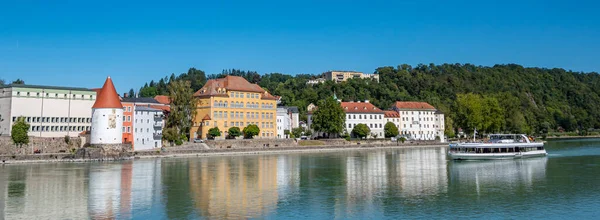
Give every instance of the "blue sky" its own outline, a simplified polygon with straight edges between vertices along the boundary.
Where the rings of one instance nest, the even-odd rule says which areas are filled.
[[[279,72],[292,74],[303,73],[319,73],[334,69],[370,72],[381,66],[394,66],[404,63],[415,65],[419,63],[472,63],[478,65],[492,65],[500,63],[517,63],[525,66],[558,67],[576,71],[600,71],[600,18],[597,14],[600,4],[593,1],[454,1],[432,0],[408,1],[312,1],[242,1],[232,0],[208,1],[56,1],[0,0],[0,78],[9,81],[22,77],[28,84],[87,87],[100,87],[107,75],[112,76],[120,94],[132,88],[137,89],[149,80],[183,72],[193,66],[210,74],[231,68],[257,71],[261,73]]]

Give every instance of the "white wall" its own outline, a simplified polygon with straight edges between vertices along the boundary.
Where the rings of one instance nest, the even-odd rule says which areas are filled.
[[[283,108],[277,108],[276,122],[277,134],[277,138],[287,138],[284,131],[288,129],[291,133],[291,119],[289,114],[288,113],[287,109]]]
[[[118,144],[122,143],[123,112],[122,108],[117,109],[103,108],[98,109],[93,109],[93,113],[91,134],[90,143],[93,144]]]
[[[162,134],[163,121],[162,118],[162,112],[158,110],[154,110],[150,111],[146,110],[139,110],[137,106],[136,107],[133,119],[133,128],[134,136],[133,134],[134,148],[135,151],[141,150],[160,149],[162,146],[162,142],[160,138],[155,139],[154,136],[155,133]],[[156,122],[154,118],[157,114],[161,119]]]
[[[446,142],[445,131],[445,118],[444,114],[435,114],[435,119],[436,135],[440,137],[440,141],[443,143],[444,142]]]
[[[435,120],[434,110],[402,110],[402,108],[399,112],[401,119],[401,128],[400,133],[405,136],[414,138],[418,140],[434,140],[437,135],[437,132]]]
[[[81,91],[59,90],[28,88],[3,88],[4,95],[0,97],[0,113],[4,121],[0,123],[0,132],[3,135],[9,135],[14,119],[23,115],[31,126],[28,135],[40,137],[51,137],[78,136],[79,133],[90,129],[91,123],[91,108],[95,101],[95,96],[93,91]],[[75,93],[76,97],[72,97]]]
[[[383,113],[346,113],[346,123],[345,127],[348,134],[351,134],[352,130],[356,125],[361,123],[367,125],[370,129],[372,134],[376,134],[378,138],[384,138],[384,129],[385,121]],[[373,138],[370,134],[367,138]]]

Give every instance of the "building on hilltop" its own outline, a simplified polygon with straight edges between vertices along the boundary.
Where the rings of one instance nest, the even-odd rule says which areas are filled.
[[[352,131],[357,124],[364,124],[371,129],[371,134],[366,137],[369,138],[384,138],[384,126],[385,122],[384,115],[384,111],[376,107],[367,100],[363,102],[360,101],[356,102],[339,102],[344,111],[346,115],[345,126],[345,131],[353,137]],[[316,110],[316,106],[312,105],[308,110],[308,127],[311,128],[312,122],[313,110]],[[319,135],[316,131],[314,134],[318,136]]]
[[[122,144],[123,126],[123,107],[122,105],[111,78],[109,76],[102,87],[98,92],[97,98],[92,108],[92,122],[91,129],[90,144]]]
[[[425,102],[409,102],[397,101],[391,107],[394,111],[399,112],[401,124],[400,134],[410,139],[423,140],[434,140],[438,137],[441,142],[445,142],[444,129],[444,115],[431,105]]]
[[[60,137],[69,136],[74,137],[79,135],[79,133],[90,130],[92,120],[90,110],[96,99],[97,94],[94,90],[85,88],[15,84],[0,86],[0,136],[10,136],[12,126],[18,117],[24,117],[25,121],[30,124],[29,136],[42,137]]]
[[[379,82],[379,75],[375,74],[365,74],[361,72],[349,71],[329,71],[324,73],[326,81],[327,80],[331,80],[338,83],[341,82],[345,81],[349,79],[370,79]]]
[[[276,123],[276,104],[277,98],[266,91],[256,84],[250,83],[242,77],[228,75],[223,78],[210,80],[199,90],[193,96],[198,98],[197,113],[193,118],[190,133],[190,138],[206,138],[209,129],[217,126],[222,133],[220,138],[225,138],[228,134],[227,132],[230,127],[239,127],[241,131],[242,129],[251,124],[257,125],[260,130],[260,134],[255,138],[276,138],[277,134]]]

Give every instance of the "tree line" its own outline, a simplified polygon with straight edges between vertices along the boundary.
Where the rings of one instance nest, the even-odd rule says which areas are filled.
[[[378,68],[373,72],[381,77],[379,82],[366,79],[353,79],[340,83],[329,81],[319,84],[307,85],[308,80],[322,77],[322,74],[302,74],[294,75],[278,73],[260,74],[254,71],[245,71],[233,69],[225,70],[218,74],[206,75],[203,71],[193,68],[177,76],[173,74],[156,82],[152,81],[139,90],[139,96],[152,97],[156,95],[168,95],[167,86],[170,82],[180,80],[189,81],[192,92],[196,91],[203,86],[207,79],[219,78],[225,75],[234,75],[243,77],[252,83],[256,83],[271,93],[282,97],[282,104],[288,106],[298,106],[301,113],[301,120],[306,120],[306,106],[332,96],[334,92],[343,101],[369,100],[373,104],[382,109],[389,109],[394,101],[422,101],[430,103],[446,115],[446,135],[452,137],[461,128],[468,133],[475,129],[482,133],[507,132],[537,134],[542,135],[550,131],[577,131],[581,132],[600,128],[600,77],[598,73],[575,72],[557,68],[550,69],[546,68],[525,67],[514,64],[487,66],[478,66],[470,64],[454,64],[428,65],[420,64],[414,67],[406,63],[395,67],[390,66]]]

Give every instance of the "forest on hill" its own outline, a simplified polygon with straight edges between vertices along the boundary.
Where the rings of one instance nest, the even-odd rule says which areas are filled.
[[[307,86],[307,80],[318,78],[322,75],[301,74],[292,76],[287,74],[275,73],[261,75],[254,71],[224,70],[218,74],[206,75],[203,71],[192,68],[177,76],[173,74],[156,82],[152,81],[142,87],[139,91],[140,96],[151,97],[161,94],[167,94],[167,85],[173,80],[187,80],[191,82],[191,87],[195,91],[201,88],[208,79],[219,78],[225,75],[242,76],[252,83],[257,83],[274,95],[282,96],[282,104],[288,106],[298,106],[304,119],[307,105],[332,96],[335,91],[338,98],[347,101],[357,101],[368,100],[381,109],[389,109],[394,101],[422,101],[430,103],[446,115],[446,134],[452,137],[458,128],[462,128],[465,132],[470,133],[475,129],[483,133],[506,132],[537,134],[541,135],[553,131],[577,131],[581,133],[600,128],[600,75],[596,73],[573,72],[558,68],[527,68],[516,64],[496,65],[491,67],[466,64],[419,65],[415,67],[405,64],[394,67],[379,67],[373,72],[380,75],[380,82],[360,79],[354,79],[340,83],[328,82]]]

